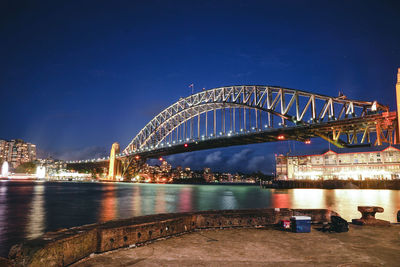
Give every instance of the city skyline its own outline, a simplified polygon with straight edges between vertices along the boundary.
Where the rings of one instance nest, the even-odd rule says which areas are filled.
[[[379,3],[368,1],[333,3],[321,1],[309,1],[298,3],[287,1],[287,5],[256,1],[248,3],[243,1],[190,4],[179,2],[164,3],[153,0],[146,3],[120,2],[111,4],[107,2],[63,3],[17,3],[5,2],[1,12],[3,22],[0,33],[5,42],[0,43],[0,99],[7,99],[0,107],[0,122],[2,126],[1,139],[22,139],[38,145],[38,153],[64,159],[83,159],[108,154],[113,142],[119,142],[123,148],[154,115],[183,97],[190,95],[194,83],[194,92],[226,85],[247,84],[278,85],[333,96],[342,92],[351,99],[376,100],[395,109],[395,75],[400,63],[400,37],[394,28],[400,20],[396,15],[399,5],[394,1]],[[213,169],[225,168],[231,171],[272,171],[274,154],[298,148],[304,149],[304,145],[294,142],[284,142],[217,149],[170,156],[166,159],[176,165],[187,165],[195,169],[210,162]],[[329,146],[324,140],[312,140],[312,146]]]

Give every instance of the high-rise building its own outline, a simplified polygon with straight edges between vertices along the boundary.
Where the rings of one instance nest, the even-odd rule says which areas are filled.
[[[0,161],[7,161],[10,165],[11,168],[16,168],[21,164],[26,162],[30,162],[36,160],[36,145],[26,142],[20,139],[14,139],[10,141],[0,140]]]

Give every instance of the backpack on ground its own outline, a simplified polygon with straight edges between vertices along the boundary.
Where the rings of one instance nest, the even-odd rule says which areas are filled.
[[[329,231],[340,232],[348,232],[349,230],[349,226],[348,222],[339,216],[333,216],[335,215],[331,216],[331,222]]]

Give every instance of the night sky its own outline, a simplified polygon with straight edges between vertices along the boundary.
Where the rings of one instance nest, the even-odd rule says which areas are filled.
[[[194,83],[196,91],[228,85],[251,84],[275,85],[335,96],[341,91],[350,98],[362,100],[376,100],[395,109],[395,80],[400,61],[400,1],[172,1],[0,1],[0,139],[22,139],[37,144],[40,156],[50,156],[63,159],[85,159],[108,154],[112,143],[118,141],[123,149],[142,127],[163,109],[191,93],[189,84]],[[204,151],[168,157],[173,164],[200,168],[207,165],[217,170],[272,172],[273,154],[303,148],[302,143],[286,142],[262,144]],[[328,147],[328,143],[314,139],[312,147]]]

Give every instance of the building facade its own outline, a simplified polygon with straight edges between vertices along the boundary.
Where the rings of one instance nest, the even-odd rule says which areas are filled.
[[[36,161],[36,145],[29,143],[19,139],[13,139],[15,140],[8,141],[4,140],[0,140],[0,161],[7,161],[11,168],[16,168],[21,164],[27,162]]]
[[[317,180],[321,179],[326,180],[340,179],[343,180],[352,179],[356,180],[375,179],[400,179],[400,145],[392,145],[386,146],[364,147],[339,149],[335,148],[315,153],[310,153],[296,152],[285,155],[276,155],[276,178],[280,180],[291,180],[302,179]]]

